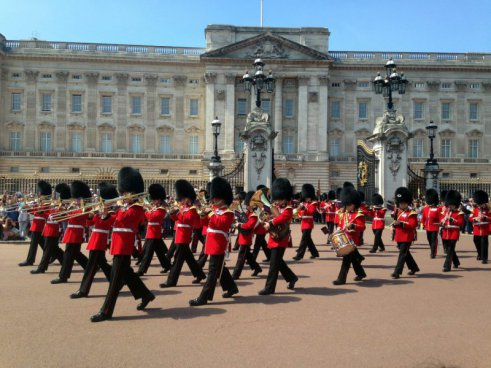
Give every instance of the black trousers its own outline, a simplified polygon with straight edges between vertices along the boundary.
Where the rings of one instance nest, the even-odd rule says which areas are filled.
[[[198,265],[203,269],[208,258],[208,256],[209,255],[205,254],[205,250],[206,236],[203,236],[204,240],[203,246],[200,254],[197,261]]]
[[[252,270],[262,271],[262,269],[256,261],[253,256],[249,245],[240,245],[236,264],[232,276],[234,279],[239,278],[241,274],[246,260]]]
[[[58,245],[59,237],[58,236],[54,237],[45,237],[43,256],[38,266],[38,269],[46,271],[48,268],[50,261],[52,257],[56,258],[61,264],[63,263],[64,253],[62,249]]]
[[[282,276],[288,283],[294,281],[298,279],[294,273],[288,266],[283,259],[285,248],[279,247],[275,248],[272,248],[271,251],[270,266],[265,286],[265,290],[274,294],[276,286],[278,277],[278,273],[281,272]]]
[[[100,311],[108,316],[112,316],[119,293],[122,287],[126,284],[130,290],[131,293],[135,299],[146,298],[151,299],[153,295],[138,276],[133,270],[130,265],[131,263],[131,255],[115,255],[113,259],[113,264],[112,264],[110,281],[108,291],[103,305]]]
[[[269,261],[271,256],[271,250],[267,247],[267,243],[265,239],[266,234],[256,234],[252,253],[254,261],[255,260],[257,260],[258,252],[259,254],[260,249],[262,249],[265,255],[267,260]]]
[[[382,251],[386,250],[385,249],[385,246],[383,242],[382,237],[383,229],[372,229],[374,236],[374,243],[372,249],[373,252],[377,251],[378,249]]]
[[[460,262],[455,250],[456,246],[457,240],[443,240],[441,241],[445,244],[447,251],[447,252],[443,268],[446,269],[450,270],[453,262],[454,267],[458,267],[460,264]]]
[[[31,235],[30,244],[26,261],[26,263],[33,264],[34,264],[37,252],[38,246],[43,250],[44,250],[44,240],[42,236],[42,232],[34,231],[36,232],[31,232]]]
[[[327,244],[330,244],[330,236],[334,231],[334,222],[328,221],[330,222],[326,222],[326,226],[328,231],[327,236]]]
[[[473,240],[478,256],[479,260],[488,260],[488,246],[489,248],[488,241],[488,236],[478,236],[474,235]]]
[[[427,238],[430,248],[430,254],[433,259],[437,254],[438,244],[438,231],[426,231]],[[444,249],[446,247],[444,243],[443,245]]]
[[[192,235],[191,252],[194,253],[197,251],[198,243],[200,240],[203,245],[205,244],[205,238],[202,234],[202,228],[198,228],[200,229],[193,229]]]
[[[172,263],[172,260],[176,251],[175,237],[173,239],[166,255],[169,261]]]
[[[81,244],[67,243],[65,248],[65,252],[64,252],[62,265],[59,274],[59,279],[69,279],[73,268],[74,261],[77,261],[82,268],[85,269],[87,265],[88,261],[87,257],[81,252]]]
[[[202,300],[206,300],[210,301],[213,300],[214,293],[218,279],[219,277],[221,286],[223,291],[231,291],[238,290],[237,286],[230,273],[227,268],[224,264],[224,260],[225,254],[221,255],[210,255],[209,268],[207,279],[199,296],[198,299]]]
[[[167,284],[171,286],[176,286],[184,263],[185,262],[187,263],[194,277],[198,278],[205,278],[206,276],[194,257],[190,250],[189,244],[176,244],[176,253],[175,260],[168,275]]]
[[[366,274],[362,265],[361,266],[362,257],[356,248],[355,251],[347,255],[343,256],[343,258],[339,274],[337,279],[342,282],[346,282],[347,277],[351,264],[357,276],[365,278]]]
[[[394,273],[401,275],[403,271],[404,265],[407,264],[407,266],[410,270],[416,272],[420,270],[410,251],[410,247],[411,243],[409,242],[398,242],[399,250],[399,254],[397,263],[395,269]]]
[[[319,253],[311,237],[312,229],[305,229],[303,230],[302,231],[302,235],[299,247],[297,250],[297,256],[301,258],[303,258],[308,247],[309,251],[313,257],[319,257]]]
[[[142,260],[141,261],[138,272],[145,274],[147,272],[152,260],[154,252],[155,252],[163,269],[171,269],[171,264],[166,255],[168,250],[162,238],[158,238],[156,239],[146,239],[144,244]]]
[[[107,280],[110,281],[111,277],[111,266],[107,262],[105,255],[105,251],[99,250],[91,250],[89,253],[88,263],[86,268],[81,282],[80,291],[86,295],[89,294],[92,283],[97,272],[101,268]]]

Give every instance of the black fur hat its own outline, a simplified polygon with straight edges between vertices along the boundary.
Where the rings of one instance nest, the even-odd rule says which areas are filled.
[[[55,192],[59,194],[59,199],[65,200],[66,199],[70,199],[71,197],[71,191],[69,186],[65,183],[60,183],[55,186]]]
[[[454,190],[449,190],[446,195],[445,200],[445,205],[447,206],[449,205],[460,206],[462,198],[460,193],[458,191]]]
[[[395,194],[395,201],[396,205],[400,205],[398,204],[403,203],[411,204],[413,200],[413,198],[412,194],[407,187],[400,187],[396,189]]]
[[[73,198],[77,198],[90,199],[92,196],[89,186],[85,183],[81,181],[76,180],[71,183],[71,189],[70,187],[71,193],[71,197]]]
[[[481,205],[489,202],[489,198],[488,193],[482,190],[476,190],[473,194],[472,199],[473,197],[473,201],[478,205]]]
[[[51,196],[52,194],[52,189],[51,185],[47,182],[43,180],[39,180],[37,184],[37,187],[38,195],[43,196]]]
[[[362,202],[366,201],[365,200],[365,193],[362,191],[358,190],[358,192],[360,196]]]
[[[373,205],[375,205],[379,206],[384,204],[384,202],[383,198],[380,194],[376,193],[372,195],[372,201]]]
[[[213,198],[223,199],[228,206],[232,203],[233,199],[233,195],[231,187],[228,181],[221,177],[216,177],[211,181],[210,190],[210,199],[215,199]]]
[[[324,194],[323,192],[320,196],[320,200],[322,201],[326,201],[328,199],[327,195],[328,194],[324,192]]]
[[[166,193],[165,188],[161,185],[157,183],[156,183],[149,185],[148,190],[149,196],[151,200],[162,200],[162,201],[166,199]]]
[[[102,182],[98,184],[99,192],[100,197],[104,200],[108,200],[116,198],[119,196],[115,185],[109,184],[105,182]]]
[[[439,202],[439,198],[438,193],[435,189],[431,188],[429,189],[427,189],[425,193],[425,200],[428,205],[437,205]]]
[[[316,198],[315,189],[313,185],[308,183],[302,185],[301,195],[303,200],[307,199],[305,198],[311,198],[309,199],[313,200]]]
[[[260,185],[257,185],[256,190],[257,191],[262,189],[267,187],[266,186],[262,184],[258,184]]]
[[[248,191],[246,194],[244,201],[244,204],[247,206],[249,206],[251,198],[252,198],[255,193],[255,191]]]
[[[343,184],[343,188],[350,187],[355,188],[355,186],[353,185],[354,184],[348,181],[345,181]]]
[[[237,195],[238,196],[236,197],[242,201],[244,201],[246,196],[246,192],[244,191],[239,191]]]
[[[196,194],[193,186],[188,181],[184,179],[180,179],[175,182],[176,200],[180,201],[185,198],[187,198],[193,202],[194,202],[196,198]]]
[[[347,186],[342,189],[340,196],[343,206],[347,206],[353,204],[354,204],[357,209],[361,204],[361,198],[360,194],[357,190],[352,187]]]
[[[330,190],[327,195],[327,199],[330,200],[335,200],[336,198],[336,192],[334,190]]]
[[[118,174],[118,190],[121,195],[125,193],[129,193],[138,194],[144,192],[144,187],[145,187],[143,179],[141,175],[138,171],[131,167],[123,167]]]
[[[289,180],[285,178],[278,178],[273,182],[272,187],[271,196],[273,201],[276,200],[282,200],[282,199],[290,201],[292,199],[293,195],[293,189],[291,185]]]

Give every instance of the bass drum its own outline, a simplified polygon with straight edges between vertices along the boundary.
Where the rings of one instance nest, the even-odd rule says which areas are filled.
[[[356,249],[354,242],[350,239],[344,230],[340,229],[332,234],[329,238],[335,250],[338,257],[342,257],[351,253]]]

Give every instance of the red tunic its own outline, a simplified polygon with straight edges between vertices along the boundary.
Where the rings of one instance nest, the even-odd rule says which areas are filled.
[[[274,225],[283,224],[290,224],[291,220],[293,216],[293,211],[292,207],[288,206],[284,208],[276,207],[280,214],[275,218],[271,221]],[[269,236],[268,243],[268,248],[275,248],[279,247],[286,248],[289,246],[289,236],[287,236],[283,239],[279,241]]]
[[[139,226],[143,224],[145,220],[145,214],[142,205],[134,204],[126,208],[122,208],[118,210],[113,227],[110,252],[111,255],[132,255],[134,247],[136,235],[138,231]]]
[[[361,210],[355,210],[350,212],[343,212],[343,216],[340,216],[339,223],[339,228],[345,231],[349,238],[353,241],[356,246],[359,246],[361,242],[360,235],[366,228],[365,221],[365,216]],[[352,229],[345,229],[350,223],[356,226]]]
[[[31,232],[43,232],[44,227],[48,216],[48,213],[45,211],[38,211],[40,212],[35,212],[33,213],[33,217],[30,229]]]
[[[331,201],[333,200],[329,201],[328,201],[326,205],[325,218],[326,222],[335,222],[336,213],[336,209],[337,210],[335,201]]]
[[[88,213],[80,216],[69,219],[65,233],[63,237],[62,243],[69,244],[67,243],[74,244],[82,244],[85,230],[85,225],[88,217]],[[81,213],[81,210],[77,210],[74,214],[78,214]]]
[[[397,220],[400,221],[403,225],[395,227],[395,235],[394,242],[412,242],[414,239],[414,231],[417,227],[418,223],[417,217],[417,213],[409,209],[403,211],[398,209],[397,216]]]
[[[464,223],[464,213],[460,211],[456,210],[447,210],[443,214],[443,228],[441,236],[443,240],[458,240],[460,235],[460,228]]]
[[[489,209],[474,208],[473,212],[468,219],[473,222],[473,235],[478,236],[488,236],[489,234],[490,214]]]
[[[205,248],[205,254],[210,255],[223,255],[226,251],[229,239],[229,231],[235,218],[234,213],[226,207],[219,208],[221,209],[216,209],[209,214],[209,218]]]
[[[387,209],[385,208],[374,208],[376,209],[371,209],[368,211],[368,215],[373,218],[372,219],[372,224],[371,226],[373,230],[375,230],[384,229],[385,225],[385,216]]]
[[[256,227],[260,225],[260,221],[256,213],[252,211],[246,211],[248,218],[248,222],[240,224],[240,229],[246,231],[246,234],[239,230],[238,244],[245,246],[251,245],[253,240],[254,231]]]
[[[49,216],[59,212],[59,210],[58,209],[54,209],[46,212],[46,214],[48,217],[42,233],[43,238],[44,237],[59,237],[60,233],[59,226],[60,226],[58,222],[50,221]]]
[[[313,201],[309,203],[304,203],[305,208],[302,213],[301,220],[301,231],[311,229],[315,228],[314,227],[314,220],[313,218],[318,208],[318,203],[317,201]]]
[[[428,205],[423,208],[422,213],[422,217],[421,221],[426,231],[439,231],[439,226],[441,221],[442,207],[433,207]]]
[[[196,221],[199,216],[196,210],[196,206],[183,206],[178,213],[172,215],[171,217],[175,222],[175,227],[176,231],[175,238],[175,244],[189,244],[192,239],[192,230]]]
[[[148,222],[147,223],[146,239],[159,239],[163,237],[163,230],[162,226],[164,219],[166,215],[166,210],[161,207],[145,212],[145,216]]]
[[[107,250],[110,231],[116,219],[116,213],[111,213],[103,220],[99,214],[95,215],[92,219],[87,221],[87,226],[94,226],[86,250],[94,250],[103,251]]]
[[[207,234],[208,220],[209,220],[208,216],[205,216],[200,218],[200,223],[202,230],[201,234],[204,236],[208,235]]]

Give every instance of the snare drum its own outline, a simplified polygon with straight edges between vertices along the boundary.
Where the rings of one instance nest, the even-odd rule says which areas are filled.
[[[339,229],[330,236],[330,240],[335,250],[338,257],[342,257],[351,253],[355,250],[356,247],[354,243],[348,236],[344,230]]]

